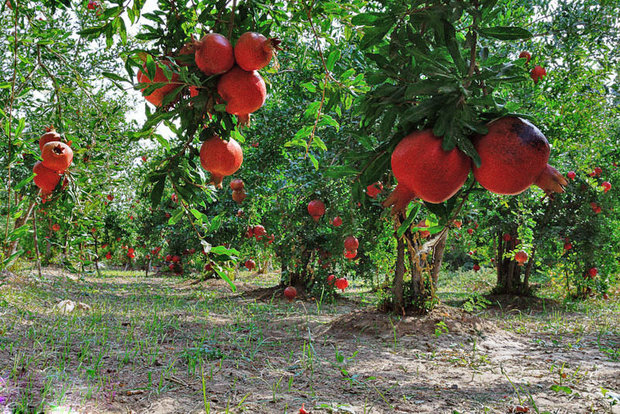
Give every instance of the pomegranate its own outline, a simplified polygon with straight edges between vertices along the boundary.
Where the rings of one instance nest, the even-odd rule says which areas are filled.
[[[394,151],[391,158],[391,164],[394,175],[399,183],[396,188],[384,203],[384,206],[394,205],[393,211],[398,211],[407,206],[409,202],[416,197],[431,203],[440,203],[452,197],[463,186],[471,168],[471,159],[457,148],[445,152],[442,147],[442,140],[434,135],[430,129],[411,133],[399,142]]]
[[[46,133],[42,135],[39,141],[39,146],[42,153],[44,145],[48,143],[49,142],[59,142],[61,141],[61,137],[56,131],[53,126],[49,126],[51,127],[46,128]]]
[[[241,125],[247,125],[249,122],[249,115],[257,110],[264,104],[266,97],[266,87],[264,81],[258,72],[254,71],[248,72],[236,66],[220,77],[217,86],[218,93],[226,102],[226,111],[231,114],[238,116]]]
[[[264,236],[266,233],[264,226],[260,225],[256,225],[258,226],[254,226],[253,231],[254,236],[258,237],[256,238]]]
[[[256,265],[254,261],[250,259],[248,259],[245,263],[245,267],[250,271],[252,271],[255,267]]]
[[[519,58],[524,58],[526,59],[526,63],[530,63],[529,62],[531,59],[531,54],[527,51],[523,51],[519,54]]]
[[[563,186],[568,182],[552,167],[548,166],[547,162],[549,157],[550,149],[548,142],[540,130],[528,121],[517,117],[504,117],[489,123],[487,135],[474,137],[473,143],[481,159],[481,166],[473,168],[475,178],[483,187],[494,193],[511,195],[518,194],[524,191],[535,182],[546,192],[563,192]]]
[[[229,141],[225,141],[215,134],[214,136],[204,141],[201,147],[200,154],[200,159],[202,167],[211,173],[211,182],[221,189],[223,177],[231,175],[239,169],[243,161],[243,153],[239,144],[231,137]]]
[[[180,258],[179,256],[175,255],[173,257],[172,255],[171,261],[174,263],[179,263],[181,259]]]
[[[226,37],[217,33],[211,33],[206,35],[198,42],[194,44],[195,52],[195,62],[199,69],[208,76],[222,74],[227,72],[233,67],[234,63],[233,50],[232,46]]]
[[[52,230],[55,231],[59,231],[60,229],[60,225],[57,223],[56,223],[52,226]]]
[[[598,269],[595,267],[593,267],[588,270],[588,275],[592,278],[596,277],[598,273]]]
[[[230,188],[234,191],[240,191],[244,189],[244,184],[243,180],[239,179],[235,179],[230,182]]]
[[[603,171],[601,167],[595,167],[593,173],[594,171],[594,176],[599,176],[601,175]]]
[[[338,278],[335,282],[335,284],[336,288],[342,290],[344,293],[344,291],[348,286],[349,284],[347,279],[345,278]]]
[[[419,229],[418,232],[419,232],[421,237],[424,238],[428,238],[430,235],[430,231],[426,230],[423,230]],[[427,228],[428,227],[428,223],[427,225],[426,220],[421,220],[417,225],[417,227],[423,228]]]
[[[368,196],[374,199],[378,196],[377,195],[381,193],[383,189],[383,186],[381,182],[376,182],[366,187],[368,188],[366,190]]]
[[[612,187],[611,183],[607,181],[606,181],[601,184],[602,188],[603,186],[604,192],[604,193],[608,192]]]
[[[505,242],[509,242],[512,238],[511,238],[510,234],[506,233],[502,235],[502,237]]]
[[[284,291],[284,295],[290,303],[291,302],[295,299],[296,295],[297,297],[297,292],[295,288],[292,286],[288,286]]]
[[[106,255],[105,254],[106,259],[110,260],[112,258],[112,254],[109,250]]]
[[[237,204],[241,204],[247,196],[247,195],[244,190],[236,191],[236,190],[232,192],[232,198]]]
[[[330,286],[331,285],[334,283],[335,275],[332,274],[327,277],[327,282]]]
[[[476,273],[477,272],[479,271],[481,267],[480,268],[479,264],[474,264],[473,269]]]
[[[467,231],[468,234],[472,235],[474,231],[472,228],[468,228]]]
[[[179,202],[178,201],[178,198],[176,194],[174,192],[171,196],[171,200],[175,203]]]
[[[528,256],[526,252],[522,250],[516,253],[514,258],[515,260],[520,266],[524,264],[528,260]]]
[[[570,171],[567,173],[567,177],[571,180],[574,180],[576,177],[576,173],[574,171]]]
[[[345,250],[344,255],[347,259],[351,260],[357,256],[357,250]]]
[[[166,85],[156,89],[152,93],[145,97],[146,100],[157,107],[161,106],[164,98],[176,88],[182,85],[182,83],[178,82],[179,76],[176,72],[172,74],[171,80],[167,78],[162,70],[161,65],[170,65],[170,63],[165,61],[156,65],[156,74],[151,81],[146,74],[146,65],[143,66],[143,70],[138,71],[137,78],[138,82],[143,84],[158,83],[166,83]],[[146,87],[141,90],[146,90]]]
[[[547,75],[547,74],[546,70],[542,67],[538,65],[537,64],[532,70],[530,74],[531,77],[534,81],[536,83],[540,80],[545,76]]]
[[[46,167],[40,161],[34,164],[33,171],[35,174],[34,181],[35,185],[41,189],[43,194],[48,194],[53,192],[60,180],[60,175],[54,171]]]
[[[350,251],[357,250],[359,246],[359,242],[356,237],[352,236],[348,236],[345,240],[344,242],[344,246],[346,250]]]
[[[332,219],[331,223],[334,227],[338,227],[342,225],[342,218],[341,220],[340,216],[337,216]]]
[[[317,199],[310,201],[307,207],[308,212],[313,218],[317,223],[321,217],[325,214],[325,206],[323,202]]]
[[[591,202],[590,204],[592,209],[595,214],[598,214],[602,212],[602,210],[600,206],[595,202]]]
[[[109,201],[113,201],[114,197],[112,194],[108,194],[107,197],[107,198]]]
[[[572,244],[569,242],[565,242],[564,247],[563,245],[564,250],[571,250],[572,248]]]
[[[454,220],[453,223],[456,228],[459,229],[462,227],[462,222],[459,220]]]
[[[42,153],[43,165],[52,170],[62,173],[71,165],[73,157],[73,152],[71,148],[62,142],[50,142],[44,145]]]
[[[266,37],[260,34],[252,32],[246,32],[239,37],[234,49],[234,56],[237,64],[244,70],[248,71],[259,70],[268,65],[276,51],[281,49],[279,48],[280,40],[276,38],[267,39]]]

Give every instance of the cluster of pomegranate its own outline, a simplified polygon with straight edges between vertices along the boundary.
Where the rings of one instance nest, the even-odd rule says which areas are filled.
[[[344,254],[346,258],[350,260],[356,257],[357,253],[357,250],[359,246],[359,242],[357,238],[354,236],[348,236],[344,241],[344,246],[345,250]]]
[[[541,80],[545,75],[546,77],[547,73],[544,67],[537,65],[530,71],[530,76],[536,84],[539,80]],[[531,54],[527,51],[524,51],[520,53],[519,58],[525,58],[526,60],[526,65],[530,63],[531,58]]]
[[[35,185],[41,189],[41,193],[44,198],[48,195],[52,193],[60,181],[60,176],[68,169],[72,162],[73,158],[73,152],[70,146],[71,141],[67,144],[61,142],[61,137],[55,130],[53,126],[46,128],[46,133],[42,135],[39,141],[39,145],[41,152],[42,161],[36,162],[32,170],[35,174],[34,181]]]
[[[548,164],[550,149],[549,143],[540,130],[528,121],[517,117],[503,117],[488,124],[488,134],[473,137],[472,142],[480,157],[481,163],[480,167],[473,166],[473,174],[482,187],[496,194],[513,195],[521,193],[534,184],[542,189],[548,194],[563,192],[567,181],[557,170]],[[416,197],[431,203],[440,203],[447,200],[459,191],[465,182],[472,167],[471,159],[456,147],[446,152],[442,147],[442,140],[434,135],[431,129],[410,133],[397,145],[392,155],[391,162],[393,172],[398,181],[398,185],[385,201],[383,206],[393,206],[393,211],[397,212],[403,209]]]
[[[235,179],[230,182],[230,187],[233,191],[232,194],[232,198],[237,204],[241,204],[243,201],[247,196],[246,192],[244,191],[244,187],[245,185],[243,181],[244,180],[239,179]]]
[[[254,237],[257,241],[262,240],[268,244],[272,244],[275,239],[275,235],[273,233],[266,237],[266,229],[261,225],[257,225],[255,226],[248,226],[246,230],[245,237],[250,238]]]
[[[249,123],[250,114],[257,110],[264,104],[266,97],[266,88],[265,83],[258,71],[268,65],[278,48],[280,41],[274,38],[268,39],[263,35],[252,32],[247,32],[240,36],[234,48],[226,37],[217,33],[206,34],[200,41],[193,40],[180,49],[178,55],[183,58],[177,60],[179,65],[190,66],[187,55],[194,56],[193,61],[198,69],[207,76],[219,76],[217,84],[217,91],[219,95],[226,103],[226,112],[237,116],[240,124],[245,125]],[[162,87],[158,88],[145,98],[155,106],[162,106],[165,97],[183,84],[179,79],[178,73],[174,72],[169,80],[165,75],[162,66],[171,66],[170,61],[162,61],[157,64],[156,73],[151,81],[141,69],[138,73],[138,82],[148,85],[152,82],[165,83]],[[191,86],[190,91],[190,96],[197,96],[200,92],[201,87]]]

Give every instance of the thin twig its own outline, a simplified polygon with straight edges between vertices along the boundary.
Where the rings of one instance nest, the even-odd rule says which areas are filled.
[[[235,13],[236,5],[237,0],[233,0],[231,12],[231,15],[229,23],[228,33],[228,37],[229,41],[231,40],[234,26],[234,17]]]

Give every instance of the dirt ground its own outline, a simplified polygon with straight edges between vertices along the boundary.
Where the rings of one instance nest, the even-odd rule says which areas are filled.
[[[346,299],[333,304],[304,301],[286,302],[278,292],[270,296],[251,283],[238,282],[234,294],[223,281],[212,280],[198,284],[173,278],[146,278],[129,275],[78,278],[48,269],[43,282],[6,274],[0,284],[0,413],[23,412],[135,413],[298,413],[303,404],[310,413],[511,413],[620,413],[619,317],[616,306],[576,314],[548,305],[543,309],[496,305],[472,313],[442,304],[429,315],[400,317],[379,313],[371,306],[361,304],[363,290],[352,291]],[[68,313],[53,307],[65,298],[88,306]]]

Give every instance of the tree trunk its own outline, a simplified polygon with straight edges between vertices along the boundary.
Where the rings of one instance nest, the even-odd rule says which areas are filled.
[[[15,230],[25,225],[32,214],[35,206],[35,201],[31,201],[31,202],[27,208],[25,213],[16,220],[14,226],[14,230]],[[19,240],[14,240],[16,241],[11,242],[9,249],[9,256],[17,252]]]
[[[402,238],[397,239],[397,254],[394,279],[392,286],[393,306],[394,311],[400,314],[404,314],[404,289],[403,282],[405,270],[404,257],[406,241]]]
[[[504,258],[504,254],[508,251],[514,248],[514,242],[508,241],[504,241],[501,233],[498,233],[497,268],[497,283],[492,292],[496,294],[521,295],[529,294],[528,283],[529,274],[533,261],[533,257],[531,258],[523,280],[521,279],[522,267],[515,261],[509,257]],[[511,240],[515,240],[514,235]]]
[[[432,257],[431,272],[432,289],[434,294],[437,287],[439,274],[443,260],[446,245],[449,232],[446,229],[442,235],[441,235],[439,240],[435,246]]]

